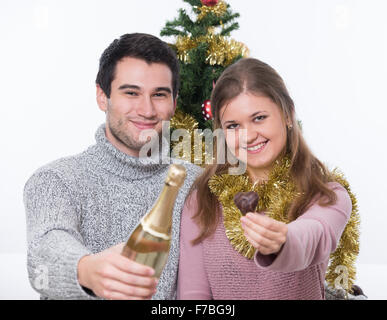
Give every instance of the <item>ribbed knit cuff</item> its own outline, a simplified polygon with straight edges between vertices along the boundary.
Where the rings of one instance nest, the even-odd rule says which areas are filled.
[[[70,237],[63,236],[64,232],[59,238],[59,231],[55,231],[55,237],[52,232],[50,239],[45,240],[46,247],[37,253],[35,251],[35,257],[38,257],[38,260],[34,260],[34,256],[31,257],[30,267],[34,268],[38,265],[45,265],[48,269],[48,283],[47,288],[36,288],[43,298],[65,300],[91,300],[100,299],[80,285],[78,278],[78,264],[81,258],[92,253],[79,242],[75,241]],[[59,248],[58,238],[62,246]],[[35,270],[31,270],[33,275]],[[55,246],[55,253],[53,254],[54,248]]]
[[[93,300],[97,298],[95,294],[91,290],[80,285],[78,279],[78,264],[80,259],[86,255],[90,255],[91,253],[87,251],[79,252],[69,253],[65,260],[67,261],[67,264],[63,265],[63,268],[69,270],[64,270],[64,274],[67,274],[69,277],[65,280],[64,284],[64,288],[66,292],[66,299],[73,300]]]

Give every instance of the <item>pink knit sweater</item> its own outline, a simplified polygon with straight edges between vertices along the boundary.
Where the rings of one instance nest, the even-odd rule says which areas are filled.
[[[193,299],[197,300],[206,299],[226,300],[269,299],[325,299],[324,290],[324,280],[330,254],[336,249],[339,240],[351,213],[352,207],[350,198],[346,190],[340,184],[333,182],[328,185],[336,192],[338,200],[335,205],[324,207],[319,206],[315,200],[310,208],[299,218],[288,224],[288,230],[287,239],[279,254],[266,256],[256,252],[254,259],[249,260],[234,250],[226,236],[223,221],[223,214],[214,235],[194,247],[190,241],[197,237],[199,229],[192,219],[197,207],[195,193],[187,200],[182,213],[180,243],[180,258],[178,278],[178,299]]]

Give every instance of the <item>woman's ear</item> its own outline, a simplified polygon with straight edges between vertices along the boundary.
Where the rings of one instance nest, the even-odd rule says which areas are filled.
[[[291,130],[292,128],[293,130],[293,122],[290,116],[285,116],[286,121],[285,119],[285,121],[287,129]]]
[[[99,85],[96,85],[96,97],[97,103],[100,109],[101,110],[106,113],[108,106],[108,99],[106,95],[102,89]]]

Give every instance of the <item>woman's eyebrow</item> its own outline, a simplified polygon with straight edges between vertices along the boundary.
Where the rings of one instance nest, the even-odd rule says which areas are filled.
[[[257,112],[256,112],[251,115],[250,114],[250,118],[252,118],[260,114],[266,112],[264,111],[259,111]],[[224,124],[230,123],[234,123],[237,121],[233,120],[227,120],[229,121],[225,121]]]
[[[256,112],[250,116],[251,118],[256,116],[261,113],[266,112],[264,111],[260,111]]]
[[[230,123],[234,123],[237,121],[233,120],[227,120],[229,121],[225,121],[224,124]]]

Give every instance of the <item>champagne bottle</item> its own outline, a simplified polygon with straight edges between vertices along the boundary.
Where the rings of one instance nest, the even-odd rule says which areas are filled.
[[[183,165],[172,164],[169,169],[164,187],[157,200],[150,211],[141,219],[140,223],[130,236],[121,254],[139,263],[145,265],[152,267],[155,271],[155,277],[159,278],[167,260],[169,254],[171,235],[171,230],[173,209],[178,192],[186,177],[186,171]]]

